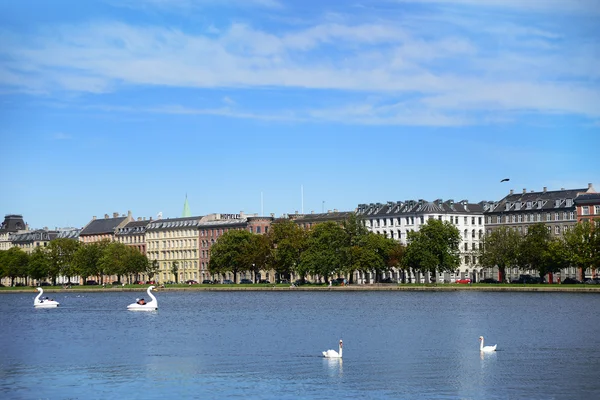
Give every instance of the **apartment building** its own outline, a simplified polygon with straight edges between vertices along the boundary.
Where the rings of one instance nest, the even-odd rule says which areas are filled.
[[[452,273],[447,273],[434,278],[438,281],[447,281],[452,282],[459,278],[466,278],[479,279],[478,254],[485,230],[483,213],[485,202],[471,203],[467,200],[455,201],[438,199],[434,201],[428,201],[421,199],[382,203],[359,204],[356,212],[358,217],[363,220],[366,227],[369,231],[394,239],[405,245],[407,244],[408,233],[412,231],[417,232],[428,219],[436,219],[452,223],[459,231],[461,235],[461,242],[459,246],[461,263],[458,269]],[[425,282],[429,280],[429,276],[407,276],[406,280]],[[358,277],[357,282],[371,282],[375,278],[367,274],[363,274]],[[392,275],[393,279],[401,280],[401,271],[394,270]]]
[[[0,226],[0,250],[7,250],[13,246],[9,239],[11,234],[19,232],[24,232],[28,230],[28,226],[24,221],[22,215],[16,214],[6,214],[4,220]]]
[[[142,254],[146,255],[146,232],[147,226],[152,220],[147,220],[140,217],[135,221],[129,221],[126,225],[116,229],[115,236],[116,241],[129,246],[137,248]]]
[[[585,193],[577,196],[574,201],[576,209],[576,216],[578,222],[590,221],[590,222],[595,221],[600,222],[600,193]]]
[[[120,216],[115,212],[112,217],[112,218],[106,213],[103,219],[99,219],[94,216],[90,222],[83,228],[79,234],[79,241],[87,244],[97,242],[104,240],[115,241],[115,234],[119,228],[121,228],[133,220],[131,212],[129,210],[127,216],[124,215]]]

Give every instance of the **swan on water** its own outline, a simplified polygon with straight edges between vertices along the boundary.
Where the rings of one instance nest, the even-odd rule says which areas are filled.
[[[147,294],[152,300],[144,304],[140,304],[136,300],[136,302],[129,305],[128,305],[127,309],[129,310],[136,311],[153,311],[158,309],[158,305],[156,297],[150,292],[156,287],[154,286],[150,286],[147,290]]]
[[[492,352],[496,351],[497,344],[492,346],[484,346],[484,337],[482,336],[479,337],[480,343],[480,351],[483,352]]]
[[[322,353],[325,358],[342,358],[342,353],[343,343],[341,339],[340,338],[339,345],[339,353],[334,350],[329,349],[331,350],[323,351]]]
[[[43,289],[39,286],[37,289],[39,293],[38,294],[35,298],[34,301],[34,307],[41,308],[49,308],[58,307],[59,303],[58,302],[53,300],[54,299],[49,299],[46,297],[45,299],[41,299],[41,297],[43,293]]]

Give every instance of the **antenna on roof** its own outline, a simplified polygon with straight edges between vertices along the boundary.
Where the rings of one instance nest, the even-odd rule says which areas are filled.
[[[303,215],[304,213],[304,206],[303,189],[303,185],[301,185],[301,211]]]

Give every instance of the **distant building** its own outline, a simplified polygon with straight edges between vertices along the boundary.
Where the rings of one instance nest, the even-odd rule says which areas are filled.
[[[83,228],[79,234],[79,240],[84,243],[92,243],[104,240],[115,241],[115,235],[118,229],[124,227],[125,225],[133,220],[131,212],[130,210],[127,216],[121,216],[117,213],[113,213],[112,219],[107,213],[103,219],[97,219],[95,215],[92,220]]]
[[[328,222],[332,222],[341,223],[349,218],[355,212],[351,211],[343,211],[341,212],[336,209],[332,210],[329,210],[325,213],[321,213],[299,214],[297,212],[294,214],[290,214],[286,217],[295,222],[301,227],[309,229],[320,223]]]
[[[50,231],[46,229],[39,229],[39,230],[20,232],[14,233],[10,235],[9,239],[13,247],[19,247],[27,253],[30,254],[37,248],[43,248],[47,247],[50,241],[58,237],[58,231]]]
[[[146,227],[146,254],[150,263],[157,261],[159,265],[159,269],[156,277],[157,281],[165,282],[177,280],[173,274],[173,263],[177,261],[178,272],[177,281],[184,282],[189,279],[198,280],[199,273],[198,260],[198,228],[201,216],[194,216],[190,217],[160,219],[149,222]]]
[[[586,194],[581,194],[575,198],[574,202],[576,207],[576,214],[578,222],[590,221],[600,221],[600,193],[584,193]]]
[[[125,225],[116,229],[115,236],[115,240],[126,245],[137,248],[140,252],[145,255],[147,250],[146,247],[146,233],[147,225],[152,221],[140,218],[139,218],[135,221],[130,221]]]
[[[217,241],[220,236],[231,230],[247,230],[252,233],[259,234],[266,234],[269,230],[274,217],[263,217],[256,214],[248,215],[241,212],[238,214],[222,214],[216,213],[207,215],[201,219],[198,229],[200,252],[199,256],[200,268],[200,279],[203,280],[213,278],[208,269],[210,258],[210,249]],[[265,271],[263,276],[256,279],[270,279],[273,272]],[[234,280],[234,277],[228,274],[222,279],[229,279]],[[246,275],[238,277],[243,279]]]
[[[461,242],[459,246],[461,264],[456,271],[435,277],[437,281],[443,281],[452,282],[459,278],[467,278],[478,279],[477,274],[478,254],[484,232],[484,220],[483,216],[484,202],[476,203],[471,203],[467,200],[455,201],[438,199],[434,201],[428,201],[421,199],[382,203],[358,204],[357,214],[364,222],[367,229],[373,232],[396,240],[405,245],[407,244],[408,233],[412,231],[419,231],[420,227],[430,219],[435,219],[449,222],[457,228],[461,236]],[[391,278],[398,280],[405,280],[426,282],[430,278],[426,276],[404,277],[400,276],[401,271],[393,271]],[[367,275],[358,277],[359,282],[371,282],[375,277]]]
[[[10,235],[19,232],[23,232],[28,230],[28,226],[24,221],[22,215],[16,214],[9,214],[5,216],[4,220],[0,226],[0,250],[8,250],[12,245],[9,239]]]

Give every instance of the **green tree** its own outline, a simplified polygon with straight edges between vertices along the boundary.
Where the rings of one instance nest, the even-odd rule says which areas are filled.
[[[577,267],[580,272],[580,279],[583,281],[585,277],[585,270],[590,267],[595,268],[600,268],[600,229],[587,220],[576,225],[565,232],[563,236],[571,264]]]
[[[103,251],[110,241],[102,241],[98,242],[90,243],[79,246],[74,255],[73,259],[74,271],[74,275],[78,275],[84,279],[84,284],[88,277],[100,277],[103,273],[100,263],[100,260],[103,254]],[[70,282],[70,276],[69,278],[69,284]]]
[[[270,240],[271,252],[270,265],[275,271],[277,275],[277,279],[285,278],[290,279],[292,272],[297,272],[297,268],[300,264],[301,256],[307,245],[308,232],[293,221],[281,219],[272,224],[268,236]]]
[[[402,283],[406,283],[406,275],[407,271],[405,266],[403,262],[406,252],[406,246],[399,242],[395,242],[392,247],[389,251],[389,255],[388,266],[391,268],[396,268],[402,272],[401,279]]]
[[[251,267],[249,267],[253,274],[254,283],[256,283],[257,276],[261,270],[267,270],[272,264],[272,251],[270,238],[266,235],[254,234],[250,242],[247,244],[248,248],[245,252],[249,258],[244,262]]]
[[[40,247],[36,247],[29,257],[28,267],[27,271],[29,276],[33,279],[39,281],[42,279],[47,277],[49,273],[49,261],[47,252]]]
[[[15,278],[20,277],[27,277],[28,254],[18,247],[12,247],[4,252],[3,262],[5,265],[5,275],[11,279],[11,286],[14,286],[14,282]]]
[[[342,227],[345,233],[346,237],[343,249],[343,254],[344,258],[343,263],[344,268],[343,272],[350,277],[350,283],[353,283],[354,276],[353,272],[357,270],[363,270],[364,264],[365,254],[363,254],[361,246],[368,242],[366,238],[370,233],[359,218],[353,212],[347,219],[342,222]]]
[[[56,285],[56,280],[59,275],[70,277],[74,275],[76,270],[74,260],[74,256],[79,246],[79,242],[73,239],[65,238],[59,238],[51,241],[48,246],[48,253],[49,269],[48,274],[52,281],[53,285]]]
[[[159,270],[159,264],[158,260],[153,260],[152,262],[148,262],[147,267],[145,272],[148,276],[150,280],[152,280]]]
[[[500,275],[499,282],[506,282],[506,268],[518,266],[520,257],[521,243],[523,238],[516,230],[503,226],[494,230],[489,234],[484,236],[483,243],[479,257],[481,265],[488,268],[492,268],[497,267]]]
[[[135,278],[139,281],[139,274],[144,273],[148,270],[149,262],[148,258],[143,254],[136,248],[131,246],[127,246],[127,251],[125,263],[126,263],[125,270],[128,275],[128,282],[131,283],[131,279],[132,275],[137,277]]]
[[[367,232],[367,234],[361,236],[360,240],[357,245],[353,246],[351,251],[353,260],[353,270],[357,270],[364,273],[371,272],[375,277],[375,282],[379,282],[383,272],[388,272],[390,269],[390,257],[392,249],[395,247],[396,243],[393,239],[390,239],[378,234]]]
[[[455,271],[460,264],[459,245],[461,240],[459,231],[454,225],[447,221],[443,222],[435,219],[430,219],[416,232],[408,232],[408,239],[409,242],[404,259],[404,264],[408,267],[426,274],[428,273],[432,274]]]
[[[122,276],[129,273],[128,264],[130,260],[131,248],[120,242],[110,242],[103,250],[100,258],[98,262],[101,270],[105,273],[101,275],[101,283],[103,283],[104,274],[111,275],[117,275],[118,280],[120,281]]]
[[[520,258],[520,267],[525,270],[537,270],[539,275],[542,280],[546,274],[553,271],[549,270],[550,267],[547,263],[548,254],[550,243],[552,240],[552,236],[547,226],[543,223],[537,223],[529,227],[529,228],[521,243]]]
[[[179,261],[175,260],[174,260],[171,265],[171,270],[170,272],[174,275],[175,279],[175,283],[178,283],[178,277],[179,265]]]
[[[252,265],[248,265],[249,261],[252,257],[249,253],[253,239],[253,234],[245,230],[230,230],[221,236],[217,242],[211,248],[210,253],[209,270],[212,274],[230,272],[234,275],[234,282],[237,282],[237,273],[249,270]]]
[[[318,224],[310,230],[306,249],[301,256],[301,261],[298,269],[301,276],[303,277],[307,274],[316,275],[327,278],[344,271],[345,249],[346,236],[342,227],[336,223],[331,221]]]

